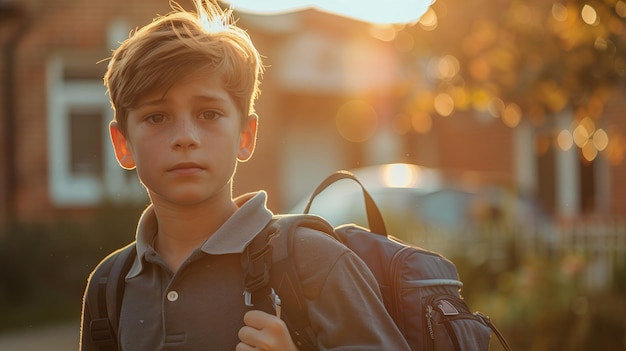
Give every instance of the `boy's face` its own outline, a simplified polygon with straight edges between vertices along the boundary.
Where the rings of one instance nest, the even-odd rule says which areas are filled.
[[[153,203],[160,202],[185,205],[203,202],[221,196],[231,197],[230,182],[236,168],[237,161],[247,161],[254,149],[256,134],[257,119],[254,114],[242,125],[242,116],[233,99],[224,89],[220,76],[204,70],[181,79],[167,90],[156,91],[145,95],[138,100],[137,106],[129,110],[126,137],[119,130],[115,122],[111,122],[111,135],[117,158],[121,166],[128,169],[136,167],[139,178],[147,190]]]

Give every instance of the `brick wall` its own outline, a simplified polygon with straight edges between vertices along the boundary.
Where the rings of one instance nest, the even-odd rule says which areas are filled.
[[[611,214],[626,216],[626,92],[622,90],[617,90],[609,100],[605,110],[606,127],[611,142],[615,148],[608,156],[606,151],[603,156],[608,158],[611,165]]]
[[[442,168],[464,169],[496,174],[513,175],[514,160],[512,159],[513,151],[513,136],[512,129],[504,125],[500,120],[489,116],[478,118],[472,113],[461,112],[447,117],[435,117],[433,132],[437,135],[440,164]],[[507,180],[512,181],[511,177]]]

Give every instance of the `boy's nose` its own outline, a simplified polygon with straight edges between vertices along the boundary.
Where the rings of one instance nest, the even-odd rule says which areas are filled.
[[[192,119],[184,118],[179,118],[174,125],[172,145],[173,148],[183,148],[196,147],[199,142],[199,137],[198,128]]]

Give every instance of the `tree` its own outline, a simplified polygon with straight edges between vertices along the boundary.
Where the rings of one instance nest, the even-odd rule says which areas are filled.
[[[414,43],[410,57],[417,60],[429,60],[422,68],[426,68],[428,87],[418,88],[413,99],[418,99],[427,90],[432,93],[432,109],[440,114],[450,113],[450,108],[438,108],[436,98],[453,103],[455,110],[471,109],[501,118],[508,125],[514,128],[524,117],[537,127],[550,122],[550,118],[565,110],[571,111],[576,121],[585,128],[579,138],[589,138],[596,130],[597,121],[601,116],[607,99],[614,88],[624,86],[626,82],[626,0],[560,0],[556,1],[534,0],[437,0],[417,25],[405,27],[403,35],[409,35]],[[572,128],[572,140],[576,141],[577,136]]]

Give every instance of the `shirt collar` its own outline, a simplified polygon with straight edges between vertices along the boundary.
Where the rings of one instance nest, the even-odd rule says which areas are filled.
[[[239,209],[214,233],[204,243],[200,248],[204,253],[215,255],[241,253],[249,243],[270,221],[273,213],[266,206],[267,194],[263,191],[241,195],[234,200]],[[155,251],[152,246],[158,229],[158,223],[153,206],[149,205],[141,215],[136,234],[136,244],[139,260],[135,262],[128,276],[134,276],[140,273],[143,265],[143,258],[146,254]]]
[[[266,193],[262,191],[255,193],[251,193],[243,195],[235,199],[238,209],[202,246],[201,250],[209,254],[216,255],[238,253],[242,253],[248,244],[270,221],[272,217],[272,213],[266,208]]]

